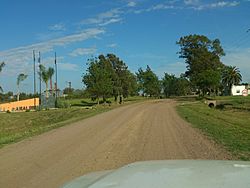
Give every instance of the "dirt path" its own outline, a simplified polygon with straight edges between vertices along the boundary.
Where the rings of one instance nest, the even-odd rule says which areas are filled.
[[[58,187],[65,182],[89,172],[116,168],[132,162],[144,160],[183,159],[226,159],[231,157],[222,149],[202,135],[196,130],[192,128],[177,115],[174,109],[175,101],[165,100],[163,101],[155,101],[140,103],[122,107],[96,116],[73,124],[69,126],[63,127],[7,147],[0,150],[0,187],[6,187],[10,188],[15,187],[34,187],[39,188],[50,187]]]

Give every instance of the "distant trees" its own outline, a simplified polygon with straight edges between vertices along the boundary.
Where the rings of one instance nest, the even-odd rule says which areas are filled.
[[[39,73],[38,71],[39,76],[45,84],[46,86],[46,98],[49,98],[48,87],[48,83],[54,73],[54,69],[50,67],[49,67],[47,70],[45,66],[40,64],[39,67]]]
[[[236,85],[240,83],[242,81],[242,77],[239,70],[236,66],[225,66],[222,72],[222,83],[226,92],[231,94],[231,89],[232,85]]]
[[[86,89],[90,94],[92,98],[97,99],[98,105],[101,97],[105,103],[107,97],[113,96],[116,102],[120,98],[121,103],[123,97],[128,97],[128,95],[132,95],[136,93],[137,85],[135,76],[129,71],[127,65],[114,54],[107,54],[106,56],[102,55],[99,55],[98,58],[93,58],[89,59],[87,64],[88,66],[87,73],[83,75],[82,82],[86,85]]]
[[[179,78],[172,74],[165,73],[164,77],[162,80],[162,84],[163,90],[165,97],[174,96],[182,96],[187,95],[191,93],[191,89],[190,82],[185,78],[183,74],[179,77]]]
[[[136,74],[137,76],[139,87],[139,88],[143,93],[145,95],[154,96],[158,98],[161,92],[161,87],[160,82],[157,76],[151,69],[148,65],[145,71],[141,68],[140,68]]]
[[[187,70],[184,75],[189,78],[190,82],[200,90],[203,95],[207,92],[211,93],[216,91],[220,87],[221,74],[221,70],[223,66],[222,62],[220,61],[220,57],[224,56],[225,54],[222,47],[221,47],[219,39],[211,40],[206,37],[207,36],[201,35],[190,35],[182,37],[177,43],[181,49],[179,53],[180,54],[179,58],[184,58],[187,65]]]
[[[0,93],[0,103],[10,102],[14,102],[16,100],[17,96],[18,95],[13,95],[15,94],[11,91],[9,91],[5,93]],[[19,98],[21,100],[30,99],[36,97],[40,96],[37,94],[34,95],[33,93],[29,93],[29,94],[21,92],[20,91]]]
[[[17,80],[17,88],[18,92],[17,93],[17,101],[19,101],[20,91],[20,83],[25,80],[25,79],[29,76],[22,73],[18,75]]]
[[[14,95],[12,91],[11,91],[4,93],[0,93],[0,102],[11,102],[15,100],[14,97]]]
[[[0,73],[5,65],[4,61],[3,63],[2,61],[0,64]],[[0,92],[4,91],[3,90],[1,86],[0,87]]]
[[[63,89],[63,94],[70,95],[74,92],[74,89],[69,87],[67,87]]]

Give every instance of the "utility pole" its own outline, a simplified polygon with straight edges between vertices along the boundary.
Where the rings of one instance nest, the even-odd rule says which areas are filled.
[[[41,59],[40,50],[39,52],[39,56],[38,60],[39,66],[39,88],[40,92],[39,97],[40,104],[39,105],[39,109],[41,109],[41,103],[42,105],[41,100],[42,100],[41,91],[41,67],[40,69],[41,63]]]
[[[55,83],[56,89],[55,87],[56,91],[55,98],[56,96],[55,103],[55,107],[57,107],[57,102],[58,92],[58,88],[57,75],[57,65],[56,52],[55,53],[55,71],[56,81],[56,85]]]
[[[35,55],[35,50],[33,50],[33,56],[34,64],[33,62],[34,76],[34,110],[36,107],[36,96],[35,98],[36,92],[36,73],[35,60],[36,60]]]

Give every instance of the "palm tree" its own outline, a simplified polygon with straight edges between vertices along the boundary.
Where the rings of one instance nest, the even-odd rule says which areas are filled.
[[[20,83],[25,80],[25,79],[29,76],[22,73],[18,75],[17,80],[17,90],[18,88],[17,97],[17,101],[19,101],[20,91]]]
[[[0,64],[0,73],[5,65],[5,63],[3,62],[1,63]],[[2,87],[0,85],[0,91],[3,91]]]
[[[49,76],[48,74],[50,82],[50,87],[51,93],[52,95],[52,78],[55,72],[53,68],[51,67],[48,68],[48,72]]]
[[[232,85],[236,85],[240,83],[242,81],[242,77],[239,70],[236,66],[225,66],[225,67],[222,73],[222,83],[225,89],[230,90],[230,95],[231,93],[231,91]]]
[[[45,84],[46,86],[46,98],[50,97],[49,96],[48,91],[48,86],[49,76],[48,71],[47,71],[45,66],[41,65],[39,65],[39,70],[40,68],[39,75]]]

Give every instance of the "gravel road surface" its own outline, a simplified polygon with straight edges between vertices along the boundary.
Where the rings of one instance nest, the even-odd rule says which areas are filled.
[[[179,117],[175,110],[176,103],[171,100],[155,100],[124,106],[72,124],[43,134],[0,149],[0,187],[17,188],[48,188],[59,187],[66,182],[74,178],[90,172],[117,168],[136,161],[153,160],[180,159],[230,159],[230,155],[221,147],[216,144],[191,126]]]

